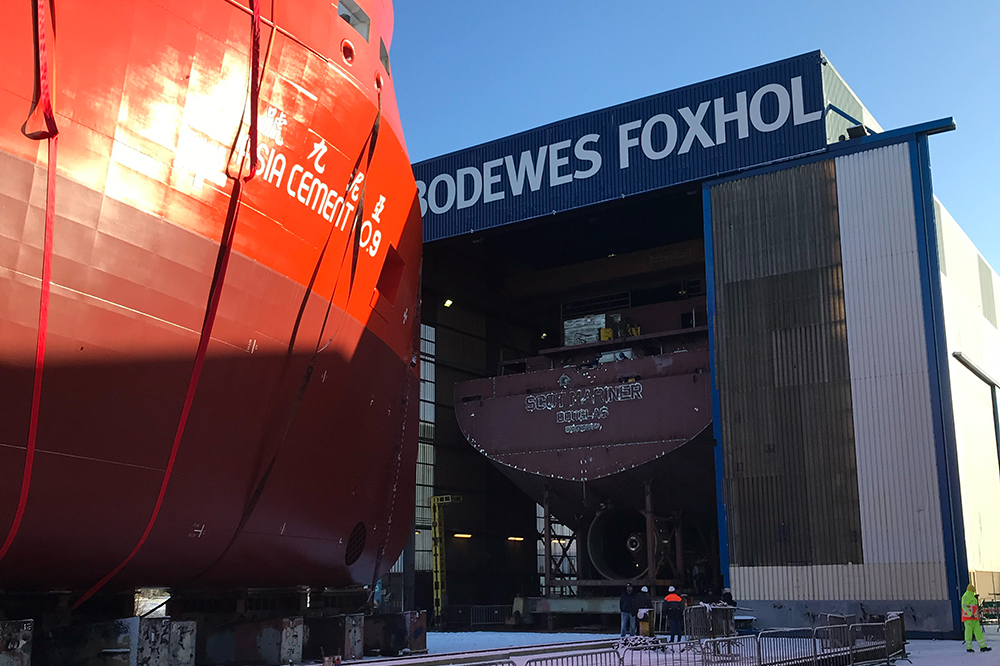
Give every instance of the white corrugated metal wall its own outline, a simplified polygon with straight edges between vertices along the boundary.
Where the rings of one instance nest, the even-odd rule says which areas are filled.
[[[833,600],[948,600],[948,594],[924,320],[909,146],[908,142],[836,158],[836,171],[855,442],[862,526],[863,564],[822,566],[731,567],[733,594],[742,599]]]
[[[889,597],[947,599],[948,595],[924,313],[922,298],[909,143],[902,143],[845,156],[836,160],[850,364],[863,529],[865,564],[886,564],[909,574],[901,578],[902,588],[887,590]]]
[[[1000,332],[996,326],[1000,280],[948,212],[936,202],[942,292],[953,405],[968,564],[981,593],[1000,592],[996,584],[1000,577],[1000,520],[997,516],[997,508],[1000,504],[1000,473],[991,393],[993,389],[951,355],[959,351],[995,380],[1000,378]],[[998,575],[982,575],[991,572]]]

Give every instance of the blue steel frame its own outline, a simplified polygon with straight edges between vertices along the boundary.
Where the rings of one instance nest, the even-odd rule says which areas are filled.
[[[909,143],[910,151],[914,198],[922,299],[924,314],[935,439],[935,447],[942,514],[944,547],[953,622],[959,616],[960,598],[968,579],[968,564],[964,538],[964,529],[946,341],[936,235],[928,141],[930,135],[955,129],[954,119],[947,118],[830,145],[823,152],[703,182],[703,206],[709,327],[710,371],[712,384],[713,428],[715,440],[715,465],[721,566],[725,585],[730,586],[728,523],[723,491],[724,469],[719,418],[720,400],[716,379],[715,334],[715,284],[711,202],[711,187],[725,182],[760,175],[892,144]]]
[[[710,374],[712,394],[713,434],[715,442],[714,452],[716,483],[716,493],[719,539],[720,566],[725,588],[730,587],[730,571],[728,533],[728,519],[725,507],[723,487],[724,475],[721,429],[719,417],[721,410],[720,398],[716,383],[714,322],[716,309],[715,302],[714,250],[712,230],[711,199],[711,184],[706,182],[703,186],[703,203],[704,241],[706,269],[707,307],[709,327]]]
[[[968,564],[965,540],[950,378],[940,277],[939,251],[935,226],[933,194],[927,134],[918,134],[909,141],[917,231],[918,251],[921,262],[921,288],[932,396],[938,400],[931,403],[935,426],[937,462],[944,532],[944,542],[953,619],[959,618],[961,597],[968,580]],[[956,623],[955,634],[961,625]]]

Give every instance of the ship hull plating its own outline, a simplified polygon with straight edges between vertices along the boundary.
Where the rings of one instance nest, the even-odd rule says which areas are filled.
[[[13,6],[0,40],[0,96],[0,530],[0,540],[17,529],[0,566],[0,589],[87,589],[120,564],[140,541],[170,466],[161,508],[142,546],[108,587],[342,585],[371,583],[394,563],[410,531],[416,450],[418,376],[413,359],[421,233],[419,212],[388,75],[369,52],[391,33],[391,11],[370,9],[372,48],[354,32],[355,60],[346,66],[339,46],[352,27],[334,14],[323,30],[308,29],[311,17],[264,14],[259,170],[245,190],[217,318],[188,422],[172,467],[168,464],[211,288],[231,187],[226,165],[240,162],[245,139],[250,18],[246,9],[223,1],[174,3],[136,2],[58,3],[56,112],[60,131],[51,296],[36,449],[30,476],[25,473],[38,324],[47,156],[44,142],[29,141],[17,131],[31,104],[33,62],[30,3]],[[366,141],[378,116],[382,125],[369,160]],[[23,521],[14,525],[15,508],[25,495]],[[362,178],[347,182],[359,155]]]

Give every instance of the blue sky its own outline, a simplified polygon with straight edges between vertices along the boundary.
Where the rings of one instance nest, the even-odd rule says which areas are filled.
[[[959,130],[930,138],[935,192],[997,271],[1000,266],[1000,0],[937,2],[914,0],[907,2],[709,2],[554,0],[491,2],[482,0],[395,0],[395,26],[391,56],[395,85],[411,159],[417,161],[586,112],[821,48],[884,128],[891,129],[948,116],[955,117]]]

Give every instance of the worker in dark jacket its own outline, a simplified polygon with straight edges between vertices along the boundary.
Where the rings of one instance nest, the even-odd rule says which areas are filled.
[[[621,637],[626,636],[626,632],[630,635],[635,635],[637,628],[637,622],[636,618],[637,610],[635,603],[635,595],[632,585],[629,583],[620,598],[621,626]]]
[[[670,642],[680,642],[682,633],[683,619],[685,604],[683,599],[677,594],[674,586],[670,586],[668,590],[668,594],[664,599],[664,610],[670,626]]]
[[[642,628],[641,620],[651,621],[648,614],[652,612],[652,602],[648,587],[644,585],[635,596],[634,601],[634,611],[637,617],[636,622],[638,630]],[[652,633],[641,635],[652,635]],[[652,632],[651,624],[649,628]],[[634,635],[639,632],[635,632]]]
[[[634,596],[634,607],[636,614],[643,609],[652,609],[652,603],[648,586],[642,586],[641,590]]]

